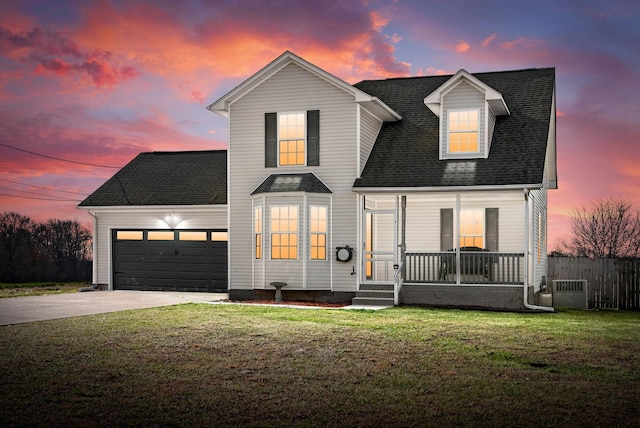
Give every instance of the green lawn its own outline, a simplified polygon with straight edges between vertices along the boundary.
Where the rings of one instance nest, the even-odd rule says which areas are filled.
[[[50,281],[46,282],[18,283],[0,283],[0,298],[11,297],[17,297],[48,294],[56,294],[76,292],[81,288],[90,286],[90,284],[83,282],[61,282]]]
[[[5,426],[366,426],[640,426],[640,313],[601,311],[563,311],[553,314],[525,314],[415,308],[394,308],[381,311],[294,309],[236,305],[193,304],[0,327],[0,425]]]

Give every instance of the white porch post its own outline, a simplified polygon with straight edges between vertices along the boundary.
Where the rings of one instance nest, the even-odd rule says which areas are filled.
[[[461,282],[461,261],[459,244],[460,242],[460,222],[461,200],[461,196],[458,192],[456,195],[456,208],[454,211],[454,225],[453,229],[454,247],[456,263],[456,283],[458,286]]]

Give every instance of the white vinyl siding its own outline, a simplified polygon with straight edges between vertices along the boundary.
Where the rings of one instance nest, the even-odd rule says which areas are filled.
[[[461,82],[443,97],[443,113],[440,117],[441,130],[440,135],[441,159],[468,158],[480,158],[485,157],[487,149],[486,144],[486,133],[485,118],[486,116],[484,94],[472,86],[465,82]],[[479,151],[475,153],[450,153],[448,149],[448,139],[450,129],[448,125],[449,111],[479,110],[479,118],[478,139]]]
[[[406,252],[440,252],[440,209],[447,208],[456,209],[456,198],[454,194],[449,195],[407,195],[406,222],[407,231],[406,238]],[[498,208],[499,212],[499,251],[522,253],[524,249],[524,227],[523,198],[521,192],[510,192],[461,194],[461,209],[475,209]]]
[[[533,278],[530,278],[531,284],[535,286],[534,290],[538,291],[543,276],[547,274],[547,217],[547,190],[542,189],[535,189],[530,191],[530,197],[532,197],[534,206],[533,213],[533,218],[530,219],[532,225],[531,230],[533,235],[529,238],[532,240],[533,257],[531,258],[534,267],[533,272]]]
[[[370,154],[379,132],[382,126],[382,122],[373,116],[373,115],[363,108],[360,111],[361,138],[360,145],[360,166],[358,174],[361,174]]]
[[[251,289],[253,285],[252,263],[253,238],[251,230],[252,218],[252,207],[250,195],[261,182],[272,173],[313,173],[332,190],[333,219],[330,232],[335,246],[342,245],[356,246],[357,220],[357,198],[352,188],[356,175],[354,168],[358,157],[356,139],[357,107],[353,96],[294,64],[288,64],[230,106],[228,159],[229,181],[228,202],[230,207],[229,224],[230,235],[229,254],[230,271],[229,282],[232,289]],[[320,166],[288,166],[285,171],[264,168],[264,114],[268,112],[287,112],[320,110]],[[271,281],[288,281],[287,289],[300,289],[304,286],[301,257],[297,264],[286,261],[265,261],[266,274],[263,283],[255,283],[256,288],[262,288]],[[349,274],[356,263],[336,263],[329,253],[326,261],[331,261],[334,278],[317,285],[328,291],[333,284],[334,291],[355,291],[357,285],[356,278]],[[264,248],[270,247],[264,236]],[[283,270],[281,263],[288,263],[287,268]],[[265,205],[265,225],[268,210]],[[311,279],[312,275],[309,271],[306,279]],[[268,194],[269,198],[276,194]]]
[[[123,208],[108,208],[95,210],[97,226],[94,231],[95,249],[93,257],[96,262],[94,283],[107,286],[112,290],[112,230],[123,229],[170,229],[162,219],[170,212],[179,213],[183,220],[175,229],[227,229],[227,205],[222,205],[209,208],[168,207],[131,209]]]

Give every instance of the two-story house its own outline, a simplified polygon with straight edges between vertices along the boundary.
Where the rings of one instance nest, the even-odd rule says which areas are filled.
[[[349,84],[287,51],[207,108],[229,119],[228,151],[224,152],[158,153],[141,155],[79,205],[94,214],[94,232],[99,242],[94,244],[94,281],[110,288],[177,289],[199,282],[203,291],[224,285],[216,272],[226,266],[230,299],[246,300],[273,297],[273,282],[286,282],[283,292],[288,299],[343,301],[366,304],[414,304],[519,309],[529,306],[546,275],[547,189],[556,188],[555,109],[554,69],[538,69],[472,74],[462,70],[454,75],[388,79]],[[226,197],[210,197],[210,186],[220,188],[223,168],[194,161],[193,168],[207,168],[207,182],[191,173],[180,177],[169,160],[197,156],[226,157]],[[126,178],[142,181],[140,192],[156,194],[152,174],[163,174],[161,168],[171,169],[181,199],[127,198]],[[210,253],[185,269],[185,242],[201,255],[213,237],[228,239],[228,253],[214,261]],[[127,274],[122,266],[148,265],[156,255],[154,248],[162,248],[163,265],[173,264],[171,278],[160,285],[152,267]],[[199,233],[202,241],[183,241],[180,236]],[[149,238],[164,231],[167,242]],[[159,156],[168,160],[164,165],[152,165]],[[198,268],[208,272],[196,280]],[[176,248],[172,254],[160,242]]]

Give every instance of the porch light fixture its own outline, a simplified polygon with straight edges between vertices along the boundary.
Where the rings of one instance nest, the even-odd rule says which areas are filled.
[[[171,230],[174,230],[175,228],[182,220],[178,215],[174,213],[170,213],[163,220]]]

